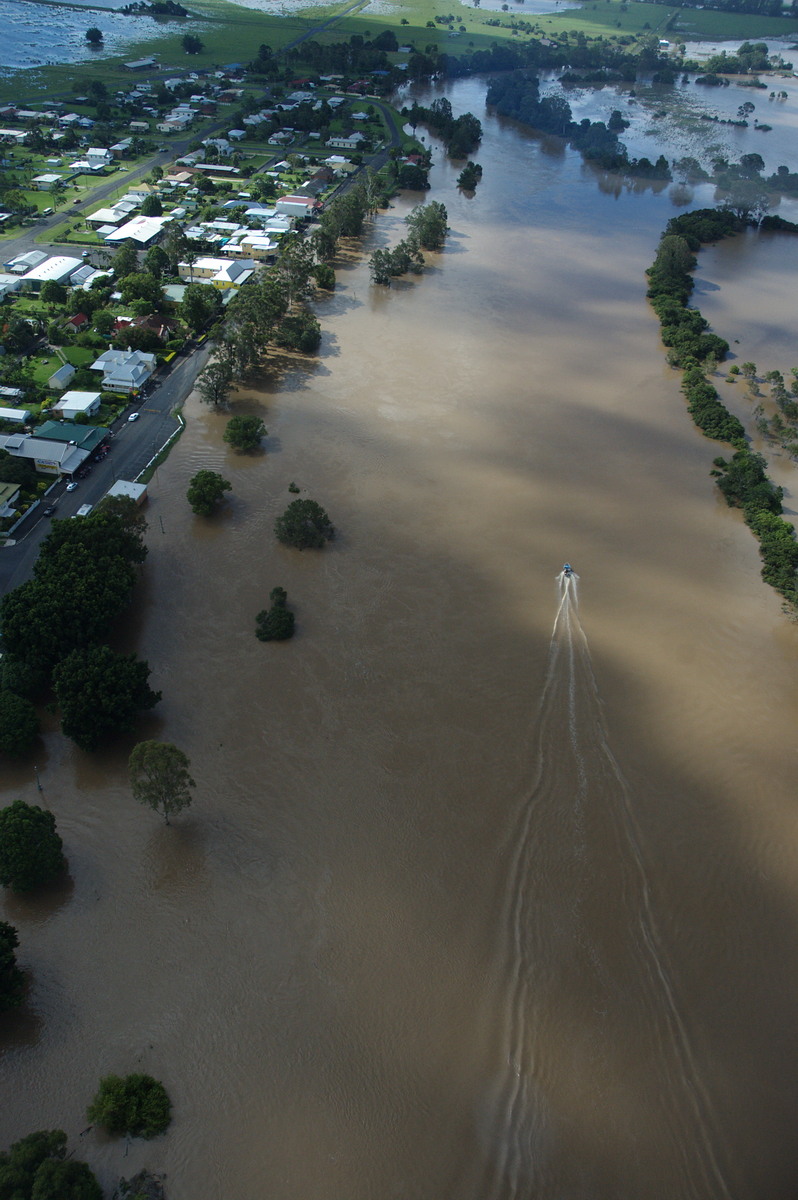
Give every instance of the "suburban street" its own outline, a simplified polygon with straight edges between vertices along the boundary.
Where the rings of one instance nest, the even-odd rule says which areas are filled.
[[[207,343],[187,354],[178,356],[169,373],[161,373],[149,394],[133,402],[111,428],[115,435],[107,458],[94,464],[90,475],[80,481],[76,490],[67,493],[65,479],[49,492],[45,501],[28,514],[15,534],[15,541],[0,550],[0,595],[30,579],[42,540],[49,531],[52,518],[44,517],[43,511],[47,504],[57,504],[56,518],[72,517],[82,505],[98,503],[115,481],[121,479],[133,481],[181,425],[173,413],[191,392],[197,375],[209,358],[210,348]],[[127,418],[134,410],[142,414],[136,422],[129,422]]]

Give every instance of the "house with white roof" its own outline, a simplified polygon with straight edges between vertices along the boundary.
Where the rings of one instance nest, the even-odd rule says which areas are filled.
[[[330,147],[352,151],[357,151],[362,143],[367,140],[359,130],[346,136],[334,136],[328,139],[326,144]]]
[[[222,289],[241,285],[251,277],[256,267],[256,262],[248,259],[238,259],[234,261],[224,258],[201,257],[192,264],[182,262],[178,264],[178,272],[181,279],[200,280]]]
[[[142,247],[148,246],[157,240],[170,218],[165,216],[157,217],[138,216],[128,221],[104,237],[104,241],[109,244],[116,244],[131,239]]]
[[[49,190],[55,183],[64,182],[64,177],[58,173],[46,173],[35,177],[31,181],[36,190]]]
[[[73,420],[78,414],[83,413],[88,416],[93,414],[99,410],[101,402],[101,393],[71,390],[64,393],[54,408],[65,420]]]

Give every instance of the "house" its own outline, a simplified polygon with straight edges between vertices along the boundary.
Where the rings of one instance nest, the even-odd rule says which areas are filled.
[[[136,328],[148,330],[155,334],[162,343],[168,342],[179,329],[179,322],[175,319],[160,314],[154,313],[147,316],[135,318],[132,323]]]
[[[2,386],[0,389],[0,403],[7,402],[14,405],[23,399],[24,393],[23,389],[14,387]]]
[[[93,363],[90,369],[103,372],[102,384],[104,389],[119,392],[138,392],[154,372],[156,365],[155,354],[136,351],[108,350]]]
[[[149,57],[125,63],[122,65],[126,70],[133,71],[142,71],[158,66],[155,57]]]
[[[76,331],[79,331],[85,328],[89,323],[89,319],[87,315],[82,312],[68,318],[65,324],[69,326]]]
[[[76,373],[76,368],[67,362],[61,366],[48,380],[48,386],[55,390],[64,390],[68,385]]]
[[[198,259],[192,264],[182,262],[177,265],[180,279],[201,280],[223,289],[241,285],[252,276],[256,266],[255,261],[244,259],[231,260],[220,258],[203,257]]]
[[[367,140],[361,132],[357,131],[346,136],[333,136],[327,140],[327,146],[334,148],[352,151],[357,151],[360,145]]]
[[[202,141],[202,145],[208,148],[214,148],[220,156],[229,156],[233,151],[233,145],[225,138],[209,138]]]
[[[55,184],[64,182],[63,176],[58,173],[47,173],[34,177],[31,181],[36,190],[48,190]]]
[[[101,396],[100,392],[75,391],[66,391],[54,408],[65,420],[72,421],[79,414],[92,415],[99,410],[101,402]]]
[[[93,147],[86,150],[85,156],[94,169],[95,165],[103,166],[109,166],[113,161],[113,156],[109,148],[103,148]]]
[[[239,243],[228,243],[223,250],[226,255],[245,255],[256,261],[261,261],[271,259],[275,256],[279,247],[279,243],[273,240],[266,234],[254,232],[245,235]]]

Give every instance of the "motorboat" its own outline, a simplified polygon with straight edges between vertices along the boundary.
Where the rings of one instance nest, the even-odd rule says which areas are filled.
[[[570,563],[566,562],[563,566],[562,570],[564,575],[566,578],[571,577],[573,573],[573,569]]]

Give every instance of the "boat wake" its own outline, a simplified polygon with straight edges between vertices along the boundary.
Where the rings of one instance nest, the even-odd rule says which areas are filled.
[[[610,746],[587,639],[579,615],[579,578],[567,563],[557,578],[557,604],[533,740],[535,773],[519,802],[511,832],[502,929],[500,1067],[491,1109],[485,1200],[537,1200],[634,1194],[631,1143],[665,1146],[676,1165],[672,1194],[696,1200],[728,1200],[730,1194],[716,1151],[715,1121],[680,1007],[657,920],[633,798]],[[656,1175],[658,1158],[652,1151],[651,1174]],[[652,1177],[649,1195],[660,1194]]]

